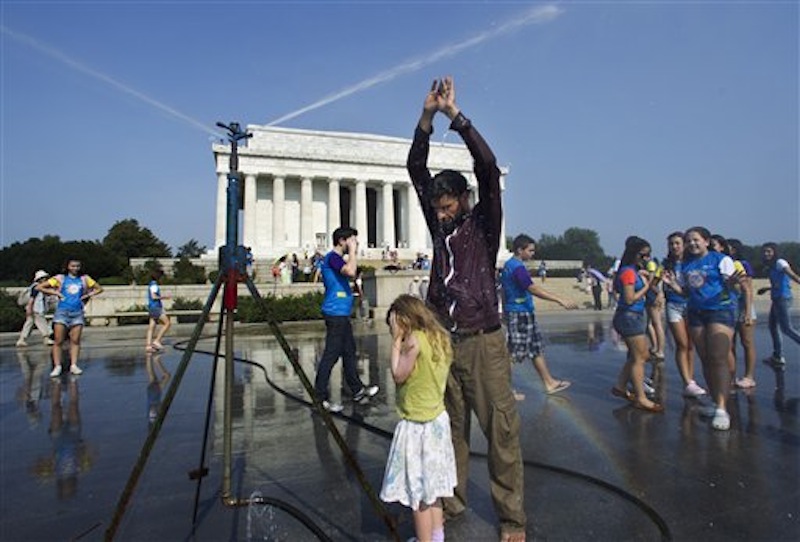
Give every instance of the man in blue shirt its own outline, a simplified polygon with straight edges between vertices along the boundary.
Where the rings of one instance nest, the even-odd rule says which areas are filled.
[[[356,346],[350,319],[353,301],[353,294],[349,279],[355,278],[357,271],[357,251],[358,247],[357,230],[345,226],[334,230],[332,237],[334,247],[322,260],[320,269],[325,289],[325,294],[321,309],[325,320],[326,328],[325,348],[319,364],[315,382],[315,390],[325,409],[331,412],[339,412],[344,409],[341,404],[331,402],[329,396],[329,382],[332,369],[340,356],[343,360],[345,379],[355,402],[360,402],[376,395],[380,389],[375,385],[365,386],[360,379],[357,369]],[[347,261],[343,258],[348,255]]]

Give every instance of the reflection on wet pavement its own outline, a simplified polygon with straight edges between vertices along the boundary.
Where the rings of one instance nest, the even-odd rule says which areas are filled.
[[[798,470],[800,463],[800,427],[798,423],[800,348],[788,349],[785,371],[759,365],[756,388],[731,394],[732,429],[726,433],[714,432],[698,413],[704,401],[683,398],[670,345],[665,363],[647,366],[657,396],[668,408],[664,415],[655,415],[635,409],[607,392],[625,358],[624,346],[609,328],[610,314],[540,315],[548,363],[554,373],[574,383],[560,395],[546,396],[531,364],[514,365],[513,386],[527,396],[518,405],[523,422],[522,438],[529,540],[726,540],[735,539],[794,540],[800,538]],[[147,356],[137,340],[113,340],[113,331],[86,335],[82,357],[83,376],[49,379],[50,356],[42,347],[0,349],[0,418],[2,422],[2,540],[101,539],[182,355],[177,349]],[[250,333],[236,337],[236,354],[261,366],[237,365],[233,390],[234,492],[242,498],[253,496],[290,503],[333,540],[389,540],[389,534],[320,418],[307,405],[307,397],[284,354],[267,334]],[[118,533],[119,540],[182,540],[191,536],[196,483],[187,474],[199,468],[213,357],[197,352],[192,359]],[[367,405],[351,404],[340,370],[335,368],[331,382],[332,399],[345,403],[345,413],[335,422],[374,490],[379,490],[394,423],[394,389],[388,364],[390,339],[381,325],[358,328],[359,370],[364,381],[379,382],[382,391]],[[313,540],[315,535],[278,505],[263,504],[237,509],[224,507],[219,498],[222,470],[221,362],[217,374],[206,463],[210,474],[204,479],[198,505],[197,540]],[[447,536],[454,540],[497,540],[485,459],[476,454],[470,472],[470,507],[463,517],[447,525]],[[312,379],[324,337],[311,326],[307,331],[286,333],[305,371]],[[402,540],[414,534],[410,513],[402,507],[391,506]],[[767,327],[760,324],[755,335],[758,352],[770,351]],[[478,429],[472,434],[475,452],[486,449]],[[213,338],[201,341],[198,350],[214,350]]]

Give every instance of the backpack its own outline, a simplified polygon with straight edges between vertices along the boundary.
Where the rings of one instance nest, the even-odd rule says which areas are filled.
[[[26,307],[31,299],[31,290],[32,286],[29,286],[20,292],[17,298],[17,304],[22,307]]]

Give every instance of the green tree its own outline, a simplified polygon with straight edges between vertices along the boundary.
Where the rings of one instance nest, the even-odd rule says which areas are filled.
[[[156,259],[150,259],[145,262],[143,266],[138,266],[128,269],[124,276],[131,282],[135,282],[138,284],[148,284],[152,277],[154,271],[163,269],[163,265]]]
[[[566,230],[563,237],[564,244],[569,247],[570,259],[578,259],[598,266],[605,258],[604,252],[600,245],[599,236],[595,231],[588,229],[573,227]]]
[[[536,258],[542,260],[556,260],[575,259],[568,256],[569,252],[568,248],[563,241],[563,237],[549,234],[542,234],[536,246]]]
[[[15,243],[0,251],[0,280],[21,283],[28,283],[36,269],[43,269],[52,274],[61,273],[67,258],[76,258],[82,261],[84,271],[96,278],[100,278],[119,274],[123,268],[116,256],[98,241],[76,241],[62,242],[58,236],[46,236],[41,239],[31,238],[22,243]]]
[[[173,271],[173,279],[176,284],[203,284],[206,280],[205,268],[192,264],[188,257],[182,257],[175,263]]]
[[[204,245],[200,245],[196,239],[192,238],[185,244],[178,247],[176,255],[177,258],[187,257],[188,258],[195,258],[199,257],[207,251],[207,247]]]
[[[140,226],[136,219],[126,219],[117,222],[111,227],[103,240],[103,245],[120,259],[123,265],[127,265],[130,258],[148,258],[171,257],[171,251],[168,245],[156,237],[150,229]]]
[[[563,235],[557,236],[550,234],[542,234],[537,244],[536,251],[536,258],[540,260],[577,260],[601,267],[606,265],[613,259],[605,255],[600,243],[599,236],[594,230],[575,227],[571,227],[566,230]]]

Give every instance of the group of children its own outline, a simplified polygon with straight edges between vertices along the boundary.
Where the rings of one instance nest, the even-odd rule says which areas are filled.
[[[731,386],[747,389],[755,386],[755,350],[753,340],[755,313],[753,306],[752,266],[741,258],[741,243],[711,234],[706,228],[697,226],[682,232],[673,232],[667,239],[669,253],[662,266],[653,264],[651,244],[636,236],[628,237],[614,280],[614,286],[619,298],[612,325],[627,344],[628,356],[610,393],[631,402],[637,408],[652,412],[663,412],[663,405],[650,400],[644,374],[647,360],[663,361],[664,332],[659,329],[664,308],[660,303],[659,284],[663,285],[666,319],[675,341],[675,360],[684,385],[683,396],[696,398],[708,393],[695,381],[693,362],[695,348],[702,364],[703,374],[713,404],[702,409],[702,414],[711,419],[712,428],[723,431],[730,429],[730,418],[726,405]],[[800,278],[786,261],[778,257],[777,244],[767,243],[762,246],[762,258],[770,277],[770,287],[762,289],[759,293],[771,292],[772,303],[769,325],[774,347],[773,355],[764,361],[773,366],[783,366],[781,331],[800,345],[800,334],[792,328],[788,315],[791,302],[790,280],[800,284]],[[735,339],[738,334],[745,353],[745,375],[736,379]],[[653,324],[652,341],[648,340],[648,324]]]
[[[78,364],[82,331],[85,324],[84,305],[93,297],[103,292],[103,288],[91,277],[81,273],[82,264],[80,260],[72,258],[66,262],[64,273],[51,277],[44,271],[37,271],[34,277],[34,282],[30,287],[30,301],[26,311],[26,322],[16,346],[26,346],[26,332],[30,331],[28,320],[33,319],[37,321],[37,326],[44,336],[45,344],[52,345],[53,368],[49,376],[54,378],[62,375],[63,351],[63,342],[69,338],[70,360],[69,373],[78,376],[83,372]],[[52,322],[53,330],[51,340],[46,333],[50,330],[41,324],[44,319],[45,296],[52,296],[57,302]]]
[[[53,366],[50,376],[54,378],[59,377],[63,370],[63,344],[68,338],[70,351],[69,360],[69,373],[76,376],[83,372],[78,363],[81,345],[82,330],[85,325],[85,304],[92,298],[104,292],[102,286],[90,276],[82,273],[82,262],[76,258],[71,258],[66,261],[63,273],[51,277],[45,270],[35,272],[34,281],[30,286],[26,306],[26,320],[16,343],[17,347],[28,347],[27,339],[34,325],[40,330],[45,345],[52,346],[52,356]],[[171,326],[170,321],[164,309],[162,301],[170,297],[161,293],[159,282],[163,275],[163,270],[157,269],[152,273],[147,292],[147,303],[149,320],[146,338],[146,352],[151,353],[165,349],[160,341]],[[45,317],[47,296],[57,300],[52,322],[52,333]]]

